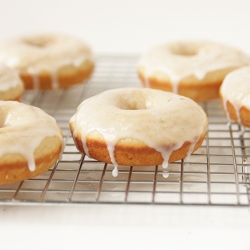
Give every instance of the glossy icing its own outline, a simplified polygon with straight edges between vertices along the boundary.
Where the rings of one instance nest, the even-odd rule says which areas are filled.
[[[201,80],[206,76],[208,72],[230,68],[236,68],[250,64],[250,58],[239,50],[220,44],[212,42],[194,41],[180,41],[176,42],[170,43],[154,47],[143,55],[139,61],[138,68],[144,68],[145,79],[147,87],[151,87],[148,79],[157,72],[161,72],[167,75],[170,79],[173,88],[173,92],[178,93],[178,86],[181,80],[188,76],[194,75],[197,79]]]
[[[8,153],[19,154],[23,156],[27,159],[28,165],[30,171],[34,171],[35,169],[34,151],[40,144],[45,137],[56,136],[62,141],[62,136],[57,126],[55,119],[44,112],[42,110],[35,107],[12,101],[0,101],[0,157]]]
[[[221,86],[220,92],[223,97],[225,110],[227,110],[227,101],[231,101],[229,102],[235,107],[238,122],[241,123],[240,110],[243,106],[250,110],[250,66],[246,66],[236,70],[228,74],[225,78]]]
[[[118,174],[117,169],[118,165],[114,156],[115,145],[120,139],[127,138],[134,138],[144,142],[148,146],[161,153],[164,160],[162,167],[167,168],[169,158],[172,152],[181,147],[185,141],[191,142],[192,149],[196,143],[207,128],[207,117],[201,107],[193,101],[185,97],[162,91],[153,89],[129,88],[123,89],[115,89],[107,91],[83,101],[79,106],[76,113],[69,121],[77,123],[72,135],[76,136],[81,131],[83,147],[87,155],[90,155],[86,143],[86,138],[88,133],[95,130],[102,134],[106,142],[110,157],[113,164],[115,166],[114,175]],[[191,150],[187,154],[192,154]]]
[[[18,86],[22,86],[22,83],[19,77],[17,72],[12,69],[11,69],[4,65],[0,64],[0,91],[2,92],[6,91],[11,88]]]
[[[68,65],[79,66],[87,60],[92,61],[94,60],[92,52],[88,46],[82,41],[72,37],[64,35],[52,34],[44,34],[40,35],[34,35],[10,40],[0,45],[0,63],[3,63],[10,67],[19,71],[23,71],[35,76],[44,71],[51,73],[52,87],[54,88],[58,88],[57,77],[57,70],[62,67]]]

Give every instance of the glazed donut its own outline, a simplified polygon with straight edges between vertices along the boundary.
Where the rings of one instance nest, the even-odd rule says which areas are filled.
[[[0,101],[0,184],[5,184],[20,181],[31,178],[40,174],[52,167],[60,156],[63,145],[62,133],[55,120],[43,111],[35,107],[13,101]]]
[[[176,93],[186,96],[196,101],[210,101],[208,100],[219,98],[219,88],[225,76],[233,70],[250,64],[250,58],[243,53],[233,48],[212,42],[200,41],[179,41],[157,46],[150,50],[141,57],[138,63],[137,71],[144,87],[148,87]]]
[[[28,36],[14,39],[0,45],[0,63],[3,63],[12,68],[17,69],[25,85],[25,89],[50,89],[65,88],[77,83],[80,83],[91,75],[94,67],[94,62],[92,53],[89,47],[82,41],[69,36],[56,34],[42,34],[38,35]]]
[[[3,101],[11,100],[20,101],[23,91],[23,84],[20,78],[19,77],[17,72],[11,69],[4,65],[1,65],[0,63],[0,100],[5,100]]]
[[[236,70],[227,75],[222,84],[220,90],[220,94],[223,107],[229,119],[231,119],[240,124],[247,127],[250,127],[250,66],[247,66]]]
[[[190,99],[176,94],[157,90],[142,88],[126,88],[109,90],[83,101],[79,106],[69,122],[72,136],[79,151],[91,157],[100,161],[113,164],[115,168],[113,173],[115,177],[118,174],[117,165],[130,166],[145,166],[162,164],[165,169],[169,163],[187,157],[201,146],[207,131],[208,121],[206,115],[200,106]]]

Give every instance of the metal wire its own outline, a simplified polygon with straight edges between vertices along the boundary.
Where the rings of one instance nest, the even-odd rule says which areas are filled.
[[[82,155],[78,152],[69,131],[68,121],[75,112],[77,106],[85,99],[108,89],[123,87],[141,87],[136,71],[137,56],[125,56],[103,55],[98,57],[95,71],[90,80],[83,84],[78,85],[65,90],[45,91],[26,91],[23,98],[23,102],[39,107],[55,118],[62,129],[65,139],[65,147],[62,157],[53,168],[40,176],[18,183],[14,183],[0,186],[0,204],[16,205],[27,204],[85,204],[89,203],[96,204],[128,204],[193,205],[216,206],[250,206],[250,200],[249,160],[250,152],[250,130],[241,127],[233,122],[229,123],[218,100],[200,104],[209,117],[209,128],[207,136],[202,145],[190,158],[189,162],[180,161],[169,164],[167,171],[160,166],[131,167],[119,167],[119,174],[116,178],[112,176],[113,165],[99,162]]]

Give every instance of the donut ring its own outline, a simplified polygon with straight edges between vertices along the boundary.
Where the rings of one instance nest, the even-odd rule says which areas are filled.
[[[16,69],[19,73],[25,85],[25,89],[51,89],[66,88],[74,84],[80,83],[90,76],[94,68],[94,62],[92,53],[89,47],[84,42],[70,36],[55,34],[41,34],[30,36],[22,37],[8,41],[0,46],[0,62],[5,64],[10,67]]]
[[[83,101],[77,109],[77,111],[70,120],[70,127],[73,138],[79,151],[91,157],[100,161],[113,164],[115,168],[119,165],[130,166],[145,166],[162,164],[164,168],[171,162],[187,157],[201,146],[207,131],[208,121],[206,115],[200,106],[190,99],[179,95],[158,90],[134,88],[127,88],[123,89],[115,89],[107,91]]]
[[[20,181],[34,177],[46,171],[54,165],[60,156],[63,146],[62,133],[60,129],[53,118],[38,108],[12,101],[0,101],[0,184],[5,184]]]
[[[142,56],[138,64],[137,70],[143,86],[177,93],[188,97],[196,101],[208,101],[214,99],[219,98],[219,89],[223,80],[228,73],[240,67],[245,66],[250,64],[250,58],[241,52],[233,48],[224,45],[211,42],[191,41],[179,41],[177,42],[169,43],[155,47]]]
[[[247,66],[240,69],[234,71],[227,75],[221,86],[220,90],[220,94],[222,105],[225,111],[228,116],[228,118],[233,120],[237,123],[250,128],[250,70],[250,66]]]
[[[9,100],[20,101],[23,91],[23,84],[16,71],[13,70],[9,68],[4,65],[0,65],[0,100],[4,100],[5,101]]]

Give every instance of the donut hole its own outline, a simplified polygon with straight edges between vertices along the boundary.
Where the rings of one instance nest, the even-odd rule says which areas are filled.
[[[52,40],[46,37],[36,37],[32,38],[26,38],[22,41],[27,45],[35,47],[42,48],[49,46],[50,44],[51,46]]]
[[[144,107],[137,105],[130,105],[125,109],[128,110],[142,110],[147,108],[145,107]]]
[[[147,109],[146,105],[143,103],[130,102],[128,103],[124,103],[124,104],[119,106],[120,109],[127,110],[142,110]]]
[[[182,43],[175,45],[171,46],[171,48],[170,49],[172,54],[182,56],[188,57],[189,56],[193,56],[197,55],[199,51],[199,47],[197,46],[195,46],[191,44],[183,44]]]
[[[139,94],[140,93],[134,93],[133,95],[125,93],[124,94],[124,95],[120,97],[117,104],[115,105],[119,108],[125,110],[143,110],[148,109],[147,101],[145,97],[144,96]]]
[[[124,110],[146,110],[153,109],[161,107],[163,103],[164,103],[164,106],[166,102],[162,102],[158,99],[156,94],[158,94],[157,91],[153,94],[148,95],[146,92],[144,94],[140,89],[138,90],[133,89],[130,91],[124,91],[121,95],[115,96],[111,103],[118,108]]]

